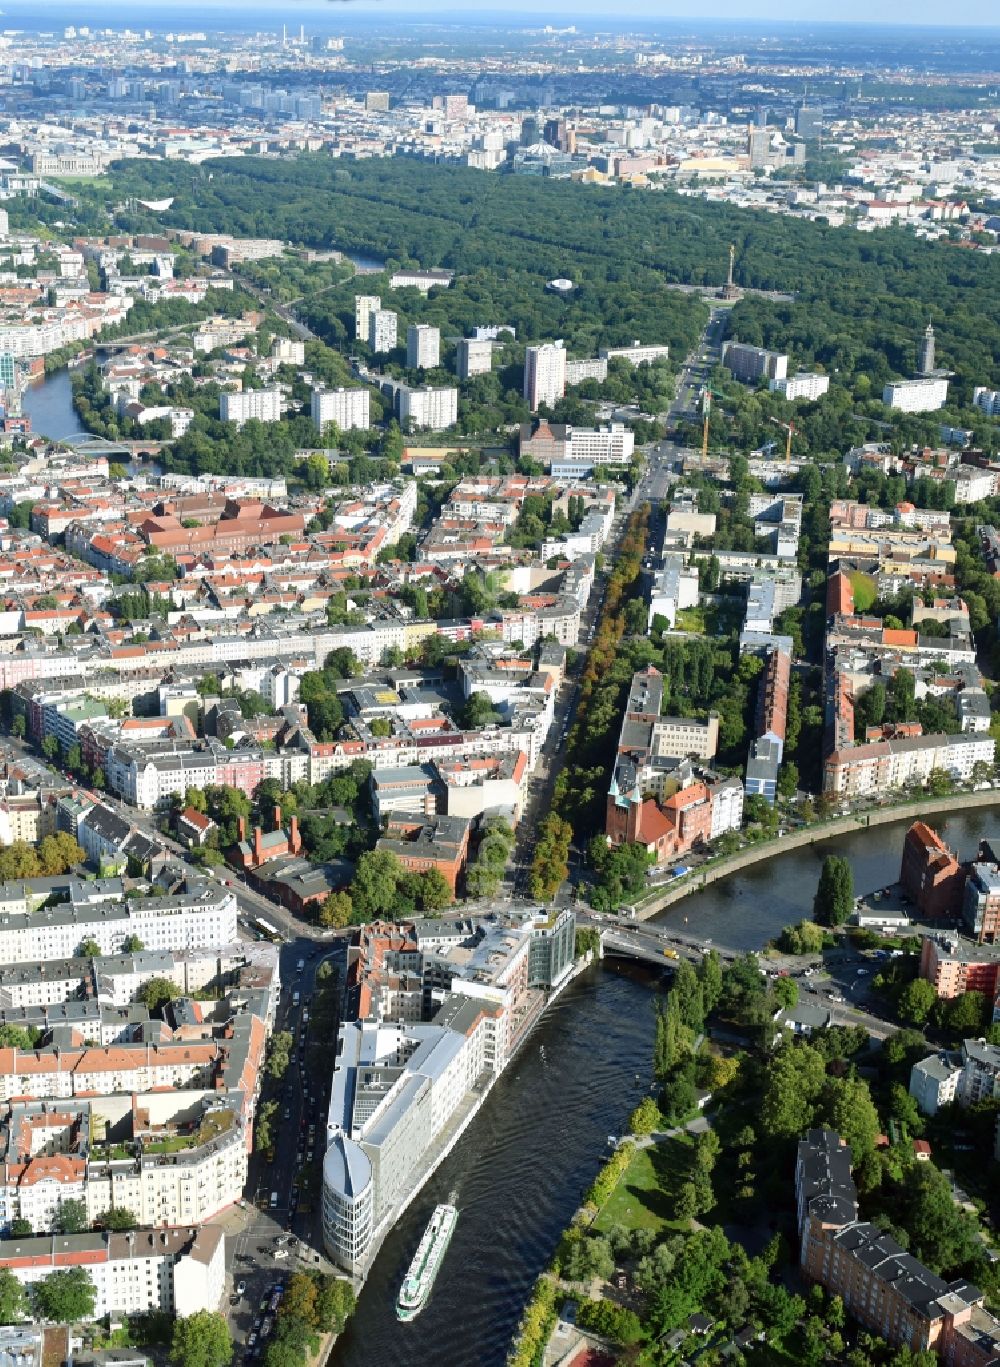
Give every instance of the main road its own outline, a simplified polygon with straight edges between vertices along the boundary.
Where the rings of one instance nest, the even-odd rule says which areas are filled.
[[[551,808],[554,787],[579,698],[579,676],[583,663],[582,658],[560,686],[554,709],[554,718],[529,785],[528,794],[518,829],[516,846],[506,882],[508,891],[527,895],[529,872],[539,822]],[[644,472],[627,500],[623,500],[617,510],[606,552],[606,558],[612,566],[619,549],[629,515],[646,502],[651,510],[649,541],[660,546],[665,529],[666,505],[671,487],[677,477],[673,468],[683,452],[669,440],[650,445]],[[719,344],[724,326],[724,309],[713,309],[697,345],[686,359],[678,375],[675,398],[663,416],[668,434],[675,430],[677,419],[690,408]],[[578,646],[582,650],[589,648],[604,602],[606,575],[598,575],[582,618]],[[572,893],[564,886],[556,900],[567,901]]]

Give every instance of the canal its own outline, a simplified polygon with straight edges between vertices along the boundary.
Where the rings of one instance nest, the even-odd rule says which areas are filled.
[[[648,1084],[654,1027],[655,976],[610,966],[591,969],[560,998],[490,1096],[473,1125],[387,1239],[359,1299],[357,1311],[330,1358],[333,1367],[502,1367],[530,1287],[546,1263],[606,1152],[608,1134],[619,1134]],[[857,893],[866,893],[896,880],[907,821],[793,851],[713,885],[671,908],[659,919],[701,933],[716,944],[745,949],[759,948],[784,925],[809,915],[823,856],[833,852],[851,860]],[[415,1321],[401,1325],[394,1315],[398,1287],[434,1204],[452,1199],[460,1209],[459,1223],[427,1307]],[[974,854],[979,839],[1000,830],[1000,809],[926,818],[964,859]]]
[[[71,373],[69,369],[64,367],[50,374],[24,391],[22,402],[23,412],[31,418],[33,434],[45,436],[53,440],[60,440],[82,434],[84,430],[73,407]]]

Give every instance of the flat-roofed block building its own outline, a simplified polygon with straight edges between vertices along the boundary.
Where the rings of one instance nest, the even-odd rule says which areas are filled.
[[[471,1119],[544,1003],[548,991],[565,980],[573,965],[575,920],[572,909],[521,913],[476,924],[464,918],[426,920],[396,925],[377,923],[359,929],[348,955],[346,1000],[353,1018],[341,1025],[327,1121],[328,1146],[323,1165],[322,1219],[324,1244],[329,1255],[351,1274],[365,1273],[385,1236],[426,1175],[434,1157]]]
[[[372,314],[381,309],[381,296],[365,295],[357,295],[355,299],[355,335],[357,339],[366,342],[369,338],[369,321]]]
[[[340,388],[335,389],[315,388],[311,395],[311,418],[314,425],[321,433],[327,425],[333,423],[342,431],[356,430],[367,430],[370,426],[370,392],[365,388]]]
[[[787,379],[788,355],[735,341],[725,342],[722,351],[722,363],[736,379],[750,384],[762,379],[773,381]]]
[[[1000,975],[1000,946],[981,944],[952,932],[925,935],[922,940],[920,967],[920,976],[931,982],[940,998],[951,999],[970,991],[978,992],[991,1001],[996,997]]]
[[[542,404],[551,407],[565,394],[567,357],[563,343],[559,341],[526,347],[525,353],[523,394],[532,412],[536,411]]]
[[[947,401],[948,393],[948,379],[944,377],[927,377],[917,379],[892,382],[885,385],[883,390],[882,401],[887,407],[906,412],[919,412],[934,411],[943,407]]]
[[[492,369],[493,342],[487,339],[463,338],[458,341],[456,356],[457,373],[460,380],[467,380],[477,375],[490,373]]]
[[[407,330],[407,367],[411,369],[420,368],[434,368],[440,364],[440,330],[436,327],[426,324],[410,324]]]
[[[368,315],[368,345],[374,353],[385,353],[393,350],[397,346],[398,316],[394,311],[379,308],[375,308]]]
[[[282,391],[278,388],[247,390],[237,393],[223,392],[220,396],[220,419],[224,422],[233,422],[241,428],[247,421],[253,420],[268,423],[280,421],[282,413]]]

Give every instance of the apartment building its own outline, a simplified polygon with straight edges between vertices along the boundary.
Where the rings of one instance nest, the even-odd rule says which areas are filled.
[[[882,793],[914,783],[923,785],[934,770],[942,770],[958,781],[969,782],[975,764],[993,765],[995,744],[992,737],[983,733],[906,737],[854,745],[829,753],[824,768],[824,792],[835,795],[857,796]]]
[[[264,1023],[256,1017],[226,1040],[167,1040],[152,1044],[125,1043],[116,1045],[20,1050],[13,1047],[0,1048],[0,1101],[61,1099],[121,1093],[144,1093],[164,1089],[210,1090],[222,1083],[235,1060],[237,1076],[245,1077],[247,1099],[252,1097],[265,1042]]]
[[[857,1192],[851,1173],[851,1151],[833,1130],[811,1130],[798,1146],[795,1182],[800,1240],[800,1264],[803,1276],[842,1298],[847,1314],[894,1346],[903,1345],[916,1352],[934,1350],[949,1367],[989,1367],[1000,1352],[1000,1323],[986,1309],[983,1294],[964,1279],[948,1283],[927,1268],[878,1227],[859,1219]]]
[[[407,365],[409,369],[438,367],[440,361],[440,329],[427,324],[410,324],[407,330]]]
[[[699,575],[696,567],[686,565],[684,555],[672,552],[664,555],[662,567],[656,577],[651,594],[648,622],[651,631],[655,618],[660,615],[672,630],[675,626],[678,612],[697,605],[699,597]]]
[[[722,363],[732,374],[734,378],[745,383],[754,383],[762,379],[770,381],[787,379],[788,355],[732,340],[724,343],[722,351]]]
[[[393,311],[374,307],[368,315],[368,345],[373,352],[381,354],[391,352],[397,346],[398,322],[398,315]]]
[[[565,394],[567,357],[563,343],[559,341],[526,347],[525,354],[523,395],[533,413],[543,404],[551,408]]]
[[[220,396],[220,419],[225,422],[234,422],[239,428],[251,419],[266,423],[280,421],[282,414],[282,390],[276,387],[267,389],[253,389],[235,393],[224,391]]]
[[[962,1075],[961,1055],[956,1053],[941,1052],[917,1062],[912,1066],[908,1090],[922,1114],[933,1116],[943,1107],[955,1103],[958,1098],[958,1090]]]
[[[791,663],[790,651],[773,647],[768,651],[758,687],[754,742],[751,748],[746,768],[745,790],[748,795],[759,795],[772,804],[776,801],[778,772],[783,759]]]
[[[322,433],[329,424],[334,424],[342,431],[370,429],[370,391],[365,388],[348,388],[340,387],[335,389],[313,388],[311,395],[310,413],[313,425]]]
[[[933,985],[939,998],[951,999],[970,991],[982,993],[989,1001],[997,996],[1000,985],[1000,945],[981,944],[955,932],[940,932],[922,936],[920,967],[920,976]]]
[[[508,821],[511,826],[516,826],[522,811],[529,772],[527,755],[523,750],[503,755],[435,762],[435,768],[444,792],[445,809],[449,815],[473,819],[496,814]]]
[[[0,1266],[12,1272],[26,1289],[62,1269],[83,1268],[92,1282],[96,1293],[93,1319],[118,1319],[157,1311],[178,1318],[219,1309],[225,1288],[225,1234],[219,1226],[170,1230],[141,1230],[126,1234],[99,1233],[35,1237],[5,1241],[0,1249]]]
[[[973,391],[973,405],[980,409],[986,416],[993,417],[1000,416],[1000,390],[990,390],[983,386],[977,386]]]
[[[961,914],[967,932],[979,944],[1000,944],[1000,861],[995,850],[990,842],[982,841],[978,856],[969,866],[962,897]]]
[[[118,953],[127,937],[136,935],[148,950],[191,949],[230,944],[237,940],[237,906],[232,891],[191,875],[185,881],[184,890],[172,895],[125,899],[120,879],[88,884],[76,879],[66,881],[66,901],[34,909],[55,893],[50,880],[34,894],[31,887],[40,880],[0,888],[0,963],[25,963],[37,961],[63,961],[73,958],[84,941],[96,941],[103,955]]]
[[[620,358],[629,361],[633,366],[648,365],[660,359],[667,359],[669,355],[669,347],[665,344],[644,344],[637,340],[629,346],[606,348],[600,348],[599,357],[607,361]]]
[[[607,379],[608,371],[608,362],[606,358],[590,358],[592,359],[567,360],[567,385],[571,386],[579,384],[591,378],[601,384]]]
[[[983,1039],[965,1039],[960,1051],[936,1054],[916,1063],[911,1070],[909,1092],[924,1114],[934,1115],[943,1106],[956,1102],[965,1108],[1000,1096],[1000,1047],[989,1044]]]
[[[458,340],[457,346],[456,361],[458,378],[464,381],[480,374],[487,374],[491,373],[494,343],[487,339],[463,339]]]
[[[373,313],[381,310],[381,296],[369,295],[357,295],[355,299],[355,338],[368,343],[370,332],[370,319]]]
[[[108,1095],[88,1100],[13,1102],[0,1125],[0,1136],[5,1142],[5,1162],[0,1169],[0,1227],[7,1228],[13,1220],[26,1220],[35,1234],[58,1231],[63,1203],[82,1200],[90,1225],[98,1222],[112,1208],[131,1210],[140,1226],[162,1228],[204,1223],[241,1199],[247,1176],[248,1137],[239,1106],[211,1091],[183,1090],[137,1096],[134,1109],[132,1094]],[[114,1139],[103,1143],[105,1126]],[[153,1120],[155,1128],[143,1130]]]
[[[305,341],[284,337],[277,337],[272,341],[271,357],[279,363],[300,367],[305,365]]]
[[[770,380],[769,389],[773,392],[778,392],[788,401],[806,400],[815,401],[828,392],[830,383],[830,376],[814,372],[798,372],[792,376],[786,376]]]
[[[435,430],[443,430],[453,426],[457,423],[458,390],[452,387],[418,387],[400,386],[398,391],[399,415],[401,424],[409,423],[411,427]]]

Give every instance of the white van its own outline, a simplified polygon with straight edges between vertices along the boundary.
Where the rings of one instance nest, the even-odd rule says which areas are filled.
[[[298,1007],[300,1003],[300,994],[298,991],[294,991],[292,998],[292,1003],[293,1007]]]

